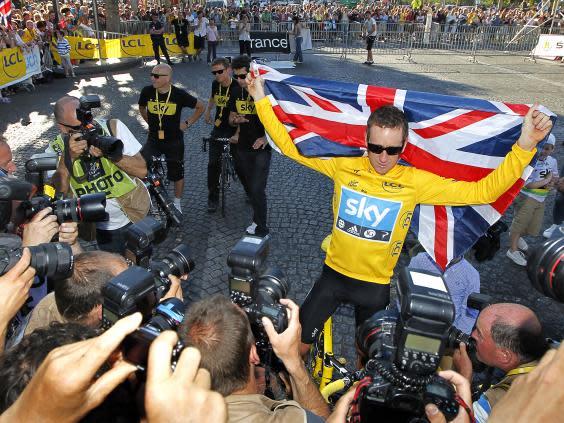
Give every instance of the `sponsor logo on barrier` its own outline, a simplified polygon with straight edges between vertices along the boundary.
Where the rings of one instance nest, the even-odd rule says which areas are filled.
[[[76,54],[79,58],[84,58],[89,59],[93,58],[95,54],[93,51],[97,49],[97,45],[89,41],[81,40],[76,42],[73,49]]]
[[[7,77],[11,79],[15,79],[25,74],[25,65],[21,66],[22,63],[24,63],[24,57],[19,49],[14,49],[13,53],[5,54],[2,58],[2,68]]]

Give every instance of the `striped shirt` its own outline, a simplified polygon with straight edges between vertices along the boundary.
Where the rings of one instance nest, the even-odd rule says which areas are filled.
[[[68,55],[70,52],[71,48],[69,43],[67,39],[63,37],[62,39],[58,39],[57,42],[56,46],[58,54],[62,56],[64,55]]]

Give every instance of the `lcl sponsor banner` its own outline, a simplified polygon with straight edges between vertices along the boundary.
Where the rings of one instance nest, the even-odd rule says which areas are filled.
[[[112,58],[140,57],[150,57],[154,56],[150,35],[146,34],[132,35],[117,39],[100,40],[100,46],[101,54],[103,59]],[[98,40],[93,38],[67,37],[71,48],[71,59],[99,59],[100,55],[98,47]],[[182,53],[174,34],[164,34],[165,44],[170,55],[174,55]],[[187,49],[188,54],[195,54],[193,47],[193,32],[189,36],[189,46]],[[56,49],[52,48],[54,57],[60,64],[60,59]]]
[[[0,51],[0,88],[3,88],[25,80],[34,75],[41,73],[40,55],[38,46],[34,46],[33,48],[24,50],[17,48],[11,48]]]
[[[251,41],[251,51],[254,53],[260,52],[265,53],[290,53],[290,45],[288,33],[284,32],[274,32],[250,31]]]
[[[564,35],[540,35],[537,45],[533,51],[533,56],[542,58],[553,59],[556,57],[564,57]]]

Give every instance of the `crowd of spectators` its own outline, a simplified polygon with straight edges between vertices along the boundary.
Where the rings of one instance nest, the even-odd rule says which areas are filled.
[[[377,2],[361,2],[351,7],[338,3],[277,4],[251,3],[243,7],[234,4],[222,7],[206,7],[194,2],[191,6],[183,3],[168,8],[152,1],[140,2],[136,10],[132,7],[131,2],[119,0],[120,27],[117,32],[134,33],[139,29],[138,22],[151,22],[151,14],[157,13],[167,32],[173,32],[170,24],[179,14],[184,16],[195,30],[198,12],[202,11],[206,20],[215,22],[220,38],[222,31],[237,31],[238,23],[247,17],[252,29],[280,31],[292,30],[292,18],[298,16],[305,27],[315,25],[317,30],[326,31],[340,30],[354,23],[362,24],[368,10],[381,29],[383,24],[388,31],[403,30],[404,25],[424,24],[430,13],[434,22],[443,26],[445,32],[457,32],[469,27],[482,25],[497,26],[515,26],[526,25],[554,27],[559,32],[564,24],[561,11],[557,10],[553,20],[548,10],[541,11],[523,6],[497,9],[496,7],[440,6],[424,5],[417,9],[409,5],[381,5]],[[0,51],[5,48],[18,47],[26,51],[36,45],[41,49],[42,69],[51,70],[54,66],[61,66],[61,75],[72,76],[73,72],[66,67],[63,72],[62,64],[54,62],[49,52],[51,44],[57,45],[56,29],[63,31],[63,35],[77,35],[94,38],[94,11],[93,6],[73,1],[59,3],[60,9],[57,15],[52,3],[47,1],[14,1],[11,17],[11,27],[0,27]],[[8,96],[20,89],[33,90],[35,80],[31,78],[14,86],[3,89],[0,95],[0,104],[9,102]],[[97,9],[99,30],[107,30],[106,10],[104,2],[99,2]],[[73,66],[79,64],[73,60]]]

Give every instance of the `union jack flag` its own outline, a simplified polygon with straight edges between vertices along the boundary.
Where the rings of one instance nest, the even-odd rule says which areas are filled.
[[[0,0],[0,24],[4,26],[9,27],[10,26],[11,6],[11,1],[9,0]]]
[[[343,82],[328,81],[307,77],[284,74],[260,64],[259,70],[270,92],[269,99],[278,118],[284,125],[302,155],[312,157],[363,156],[366,152],[364,134],[370,112],[381,106],[392,104],[404,112],[409,122],[409,134],[407,146],[401,157],[402,163],[432,172],[441,176],[458,180],[476,181],[484,177],[499,165],[520,135],[523,118],[530,106],[523,104],[514,104]],[[414,211],[411,227],[422,245],[443,270],[451,260],[464,254],[505,212],[532,171],[533,161],[525,170],[520,180],[494,203],[485,205],[448,207],[442,206],[420,205]],[[555,119],[555,114],[541,106],[540,110]]]

